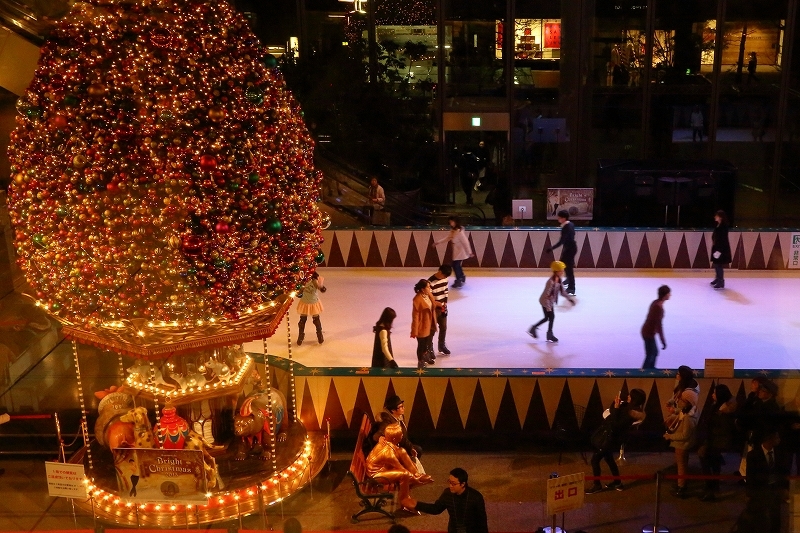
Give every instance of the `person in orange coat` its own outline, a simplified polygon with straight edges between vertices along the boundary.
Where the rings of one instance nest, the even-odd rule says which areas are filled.
[[[437,330],[435,315],[435,309],[442,306],[442,302],[437,302],[432,294],[430,283],[427,279],[420,279],[414,287],[415,295],[412,302],[412,311],[411,338],[417,339],[417,346],[418,368],[423,368],[428,364],[434,364],[435,355],[429,349],[432,345],[432,339]]]

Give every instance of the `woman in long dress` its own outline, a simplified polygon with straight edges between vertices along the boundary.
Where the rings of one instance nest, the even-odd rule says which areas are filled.
[[[384,368],[397,368],[398,364],[394,358],[391,343],[391,332],[393,321],[396,317],[396,313],[392,308],[388,307],[383,310],[379,319],[373,328],[375,334],[373,346],[372,361],[371,367]]]

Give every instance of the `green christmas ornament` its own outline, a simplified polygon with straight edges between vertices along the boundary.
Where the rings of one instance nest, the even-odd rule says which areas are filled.
[[[56,210],[55,212],[57,216],[62,217],[66,216],[69,212],[67,208],[63,206],[59,206]]]
[[[256,173],[251,173],[248,177],[249,182],[252,184],[254,184],[258,182],[259,180],[259,175]]]
[[[277,65],[277,60],[275,56],[271,54],[268,54],[264,56],[263,62],[266,67],[271,68],[275,68]]]
[[[33,119],[38,118],[40,117],[42,113],[42,109],[40,107],[34,106],[29,108],[25,111],[27,117]]]
[[[73,94],[67,94],[64,98],[64,104],[68,106],[75,106],[79,104],[81,99],[77,96]]]
[[[246,97],[250,102],[254,103],[259,104],[263,103],[263,90],[255,86],[251,86],[246,89],[245,93]]]
[[[265,230],[273,234],[280,232],[282,228],[282,223],[277,219],[272,219],[267,221],[265,226]]]
[[[325,259],[325,255],[323,251],[320,250],[315,257],[315,261],[318,265],[319,264],[323,263]]]

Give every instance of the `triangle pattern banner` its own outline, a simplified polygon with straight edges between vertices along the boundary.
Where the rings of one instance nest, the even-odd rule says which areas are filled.
[[[788,264],[791,259],[792,233],[788,232],[781,232],[779,235],[781,249],[783,253],[783,264],[787,267],[792,266]]]
[[[355,401],[352,413],[350,417],[351,421],[350,428],[351,431],[358,431],[365,415],[371,422],[374,422],[375,418],[372,412],[372,408],[367,395],[362,379],[359,383]]]
[[[625,379],[619,377],[609,377],[605,378],[598,378],[597,383],[600,394],[600,398],[604,409],[608,407],[613,402],[620,390],[622,390]]]
[[[421,381],[416,377],[391,377],[391,383],[396,395],[397,395],[405,402],[405,416],[407,421],[411,419],[414,415],[415,403],[415,395],[418,383]],[[381,410],[385,399],[385,398],[380,402]],[[429,396],[428,398],[428,403],[431,404]]]
[[[614,256],[614,268],[633,268],[634,264],[634,257],[631,252],[628,236],[630,234],[626,233],[622,239],[618,255]]]
[[[323,241],[321,244],[320,248],[324,255],[325,259],[323,265],[327,266],[330,256],[332,243],[335,233],[327,230],[322,232]]]
[[[346,262],[348,258],[351,251],[352,242],[355,241],[354,236],[354,232],[351,230],[336,230],[335,233],[336,238],[339,248],[342,257],[345,262],[343,266],[347,266]]]
[[[508,378],[509,385],[512,391],[515,400],[517,413],[520,426],[524,426],[528,410],[536,383],[535,379],[525,377],[521,378],[513,378]]]
[[[606,233],[602,242],[596,263],[595,267],[599,269],[609,269],[614,268],[614,262],[612,253],[608,238],[608,234]]]
[[[456,379],[449,380],[452,387],[455,400],[462,425],[466,425],[467,418],[473,399],[478,381],[478,377],[460,377]]]
[[[645,240],[647,241],[648,249],[650,256],[650,263],[655,266],[661,246],[664,241],[664,232],[657,232],[649,231],[645,233]]]
[[[537,268],[537,262],[532,243],[531,244],[530,234],[526,235],[526,236],[524,245],[519,263],[519,268]]]
[[[366,265],[370,246],[374,236],[375,232],[373,231],[354,231],[355,238],[354,240],[358,242],[358,246],[361,253],[361,259],[363,264]]]
[[[306,378],[306,383],[309,390],[309,393],[314,406],[316,416],[321,426],[324,420],[324,416],[325,404],[327,401],[329,389],[331,385],[331,378],[327,376],[310,376]]]
[[[517,268],[519,265],[516,252],[511,237],[512,233],[509,233],[506,239],[499,265],[502,268]]]
[[[675,381],[667,379],[658,379],[654,381],[658,390],[658,394],[661,400],[661,410],[663,419],[666,419],[669,414],[667,410],[666,403],[673,397],[674,393]]]
[[[510,433],[512,434],[521,432],[522,428],[517,408],[516,402],[514,398],[510,383],[506,380],[497,416],[493,422],[493,427],[496,434]]]
[[[663,269],[668,269],[672,267],[672,264],[667,243],[667,233],[663,233],[661,237],[661,241],[659,245],[659,248],[654,261],[654,268]],[[651,250],[652,253],[652,247]]]
[[[395,232],[389,231],[374,231],[373,234],[379,250],[381,259],[384,265],[389,255],[389,250],[390,246],[394,233]]]
[[[347,257],[346,266],[350,268],[365,267],[364,256],[360,248],[358,235],[363,235],[363,232],[354,232],[351,241],[350,248]]]
[[[680,231],[670,231],[665,233],[666,242],[668,253],[670,266],[674,265],[683,241],[684,232]],[[687,254],[687,265],[691,263],[688,262],[688,251]],[[689,268],[687,266],[682,268]]]
[[[761,270],[766,269],[766,262],[764,258],[764,249],[762,243],[761,235],[759,234],[755,242],[751,256],[751,258],[748,264],[748,269]]]
[[[594,268],[598,263],[603,245],[606,240],[607,232],[593,231],[586,231],[586,237],[592,253],[592,268]]]
[[[495,254],[495,249],[491,232],[485,232],[487,236],[487,239],[483,255],[477,257],[480,261],[480,266],[483,268],[496,268],[499,266],[497,258]]]
[[[405,263],[408,253],[412,237],[412,232],[406,231],[393,231],[393,235],[396,243],[399,256],[401,260],[401,266],[410,266]],[[389,266],[389,259],[387,256],[387,266]]]
[[[528,233],[535,259],[540,268],[545,248],[551,245],[552,241],[548,241],[549,235],[547,231],[530,231]]]
[[[366,267],[376,268],[380,268],[384,266],[384,262],[383,258],[385,255],[381,253],[381,251],[377,241],[376,235],[377,234],[373,233],[372,238],[369,245],[369,249],[367,254],[367,258],[365,264]]]
[[[478,260],[480,265],[481,260],[484,256],[489,235],[488,232],[482,231],[471,231],[468,236],[471,240],[474,250],[475,255]]]
[[[491,378],[478,378],[483,394],[491,425],[494,428],[503,396],[508,380],[493,377]]]
[[[615,232],[609,231],[605,233],[611,254],[612,262],[612,267],[616,265],[619,261],[623,243],[626,239],[626,232],[619,231]],[[630,258],[630,251],[628,247],[628,255]]]
[[[297,389],[301,391],[301,402],[298,416],[308,431],[313,431],[322,429],[317,414],[315,405],[310,392],[309,386],[306,380],[303,380],[297,384],[300,386]]]
[[[413,397],[413,402],[406,402],[406,411],[408,411],[408,405],[410,404],[413,410],[414,415],[411,419],[406,415],[407,424],[410,432],[422,434],[432,434],[436,429],[430,412],[428,399],[426,397],[425,392],[420,381],[418,381],[416,390]]]
[[[437,431],[458,433],[464,431],[464,425],[457,404],[451,381],[447,379],[447,383],[441,405],[440,413],[436,425]]]
[[[704,239],[704,234],[701,232],[684,232],[684,237],[686,248],[690,261],[690,265],[697,264],[697,257],[701,243]]]
[[[529,240],[530,233],[526,231],[509,231],[509,239],[513,247],[516,261],[518,266],[522,267],[523,257],[523,252],[524,254],[526,244]],[[534,262],[535,264],[535,257]]]
[[[423,266],[437,269],[440,265],[444,264],[441,260],[440,252],[439,247],[436,246],[434,242],[432,232],[429,236],[424,258],[423,262]]]
[[[647,232],[641,231],[627,231],[626,236],[633,265],[636,267],[642,248],[646,246],[645,236]],[[647,254],[648,264],[647,262],[648,268],[652,266],[652,262],[649,258],[649,248]]]
[[[542,400],[546,409],[548,425],[553,428],[554,417],[559,403],[566,379],[552,377],[547,379],[536,379],[541,392]]]
[[[381,376],[371,376],[367,379],[362,380],[372,412],[373,417],[376,418],[383,409],[383,407],[387,394],[390,378]],[[410,415],[410,408],[408,412]]]
[[[420,266],[425,266],[423,261],[428,254],[429,245],[432,235],[432,231],[413,231],[414,242],[415,242],[417,248],[417,252],[420,259]]]
[[[409,240],[409,243],[404,260],[404,267],[413,267],[413,268],[422,266],[422,259],[419,254],[419,251],[414,234],[412,233]]]
[[[328,393],[326,398],[322,420],[324,425],[328,420],[332,430],[343,430],[348,429],[349,425],[348,420],[340,402],[334,382],[330,379],[329,384]]]
[[[766,268],[772,270],[781,270],[785,268],[783,261],[779,234],[775,233],[766,233],[762,232],[761,236],[765,252]]]
[[[479,382],[476,387],[474,394],[464,427],[465,431],[469,433],[477,433],[481,435],[489,435],[493,428],[489,415],[481,383]]]
[[[445,392],[449,379],[447,378],[438,378],[434,379],[424,379],[420,380],[421,383],[426,395],[432,419],[435,427],[438,427],[439,423],[438,421],[440,414]]]
[[[336,233],[334,232],[331,242],[329,251],[326,255],[326,266],[331,267],[345,267],[345,260],[342,253]]]
[[[747,268],[753,258],[753,254],[756,242],[759,236],[759,232],[746,231],[741,232],[741,239],[744,255],[744,268]],[[763,255],[762,260],[763,262]]]
[[[570,387],[572,399],[575,406],[587,407],[591,393],[593,388],[592,384],[596,381],[595,378],[570,378],[571,387]]]
[[[490,231],[489,234],[491,238],[492,246],[497,266],[499,266],[503,257],[506,246],[506,243],[508,239],[508,231]]]
[[[348,427],[355,423],[359,423],[359,421],[354,421],[352,418],[360,382],[362,381],[361,377],[341,376],[336,376],[332,378]]]
[[[576,257],[576,268],[595,268],[595,262],[591,245],[585,232],[576,240],[583,242],[579,247],[579,251]]]

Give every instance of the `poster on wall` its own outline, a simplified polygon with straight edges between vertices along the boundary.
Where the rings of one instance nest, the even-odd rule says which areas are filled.
[[[800,269],[800,233],[791,233],[791,240],[790,255],[788,264],[788,268],[795,269]]]
[[[115,448],[113,452],[114,456],[114,463],[120,495],[135,501],[186,503],[207,503],[205,467],[202,450],[184,450],[129,448]]]
[[[592,220],[593,216],[594,188],[548,188],[547,193],[547,203],[546,207],[548,220],[557,220],[557,213],[562,210],[566,210],[570,215],[570,220]]]
[[[560,49],[561,31],[561,26],[560,22],[546,22],[544,25],[544,48]]]

